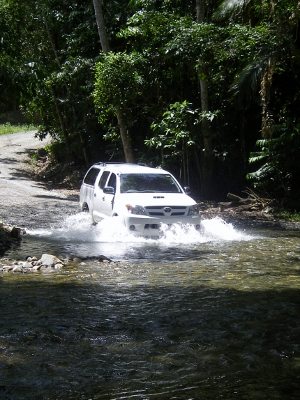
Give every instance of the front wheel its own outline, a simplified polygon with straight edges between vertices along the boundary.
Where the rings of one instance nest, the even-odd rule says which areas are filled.
[[[84,203],[82,206],[82,212],[89,212],[89,208],[87,204],[88,203]]]
[[[88,206],[87,203],[84,203],[81,208],[82,212],[87,213],[91,212],[90,211]],[[94,219],[93,215],[94,214],[90,213],[92,218],[92,225],[96,225],[97,223]]]

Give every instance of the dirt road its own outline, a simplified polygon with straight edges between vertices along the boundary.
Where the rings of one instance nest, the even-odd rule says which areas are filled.
[[[47,142],[42,142],[37,138],[35,138],[34,131],[5,135],[0,135],[0,191],[1,195],[0,204],[0,219],[6,223],[23,227],[43,227],[61,220],[64,216],[69,215],[75,212],[79,209],[77,196],[67,194],[62,190],[48,190],[42,183],[31,180],[27,172],[28,168],[29,154],[36,149],[44,146]]]

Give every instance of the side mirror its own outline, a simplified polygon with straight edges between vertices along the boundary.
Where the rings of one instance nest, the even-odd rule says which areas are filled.
[[[115,190],[114,187],[110,186],[106,186],[103,188],[103,192],[106,194],[113,194],[111,195],[115,194]]]
[[[191,190],[189,186],[185,187],[184,186],[184,191],[187,195],[191,195]]]

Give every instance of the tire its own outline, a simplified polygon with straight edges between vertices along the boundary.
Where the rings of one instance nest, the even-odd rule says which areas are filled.
[[[82,207],[82,212],[89,212],[89,208],[87,204],[88,203],[84,203]]]

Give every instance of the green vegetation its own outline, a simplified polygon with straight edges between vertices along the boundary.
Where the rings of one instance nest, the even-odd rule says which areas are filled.
[[[29,123],[39,127],[39,136],[51,135],[56,141],[55,150],[57,161],[75,162],[78,167],[102,160],[149,162],[162,165],[180,177],[183,184],[189,184],[198,198],[219,200],[224,198],[228,192],[240,193],[249,183],[260,193],[275,198],[284,208],[299,209],[300,188],[298,184],[300,148],[300,80],[300,2],[293,0],[154,0],[94,0],[90,2],[47,0],[0,0],[0,81],[1,89],[0,114],[21,109]]]
[[[300,222],[300,213],[298,212],[294,212],[285,210],[279,211],[281,210],[277,210],[275,213],[275,217],[281,220],[295,222]]]
[[[37,130],[37,128],[32,125],[27,125],[29,124],[23,125],[13,125],[9,123],[4,123],[6,124],[0,124],[0,135],[6,134],[10,134],[15,133],[27,131]]]

